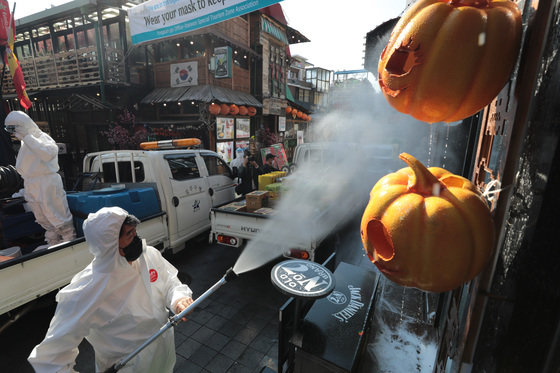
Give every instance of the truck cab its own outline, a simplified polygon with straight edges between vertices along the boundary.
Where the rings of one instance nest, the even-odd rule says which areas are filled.
[[[235,184],[232,170],[218,154],[209,150],[181,149],[172,149],[168,150],[121,150],[90,153],[83,160],[83,172],[92,176],[84,182],[83,190],[120,186],[131,187],[147,186],[155,189],[161,208],[167,215],[169,234],[169,247],[173,253],[180,251],[188,240],[210,228],[209,212],[211,208],[232,201],[234,197]]]

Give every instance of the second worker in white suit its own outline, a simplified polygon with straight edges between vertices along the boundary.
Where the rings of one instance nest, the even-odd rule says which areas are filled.
[[[58,153],[58,147],[55,141],[47,134],[40,130],[36,124],[26,113],[19,111],[11,111],[5,119],[6,129],[14,134],[22,143],[16,159],[16,169],[24,180],[24,197],[28,205],[34,214],[36,220],[45,230],[45,239],[50,246],[74,239],[76,235],[61,178],[59,174]]]

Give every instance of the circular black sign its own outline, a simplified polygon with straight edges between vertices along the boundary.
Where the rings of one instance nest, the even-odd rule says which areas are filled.
[[[273,284],[282,292],[289,295],[297,297],[314,298],[321,298],[331,293],[335,285],[335,281],[331,272],[323,266],[314,262],[303,260],[288,260],[277,264],[273,268],[271,272],[271,279]]]

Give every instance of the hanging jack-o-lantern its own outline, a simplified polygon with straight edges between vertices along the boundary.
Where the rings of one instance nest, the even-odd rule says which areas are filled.
[[[231,105],[230,106],[230,115],[237,115],[239,112],[239,107],[237,105],[233,104]]]
[[[251,106],[249,106],[248,109],[248,115],[250,116],[255,116],[257,111],[255,107]]]
[[[209,111],[212,115],[216,115],[220,114],[220,105],[219,105],[215,103],[211,103],[209,106]]]
[[[378,67],[378,80],[383,93],[388,102],[397,110],[425,122],[451,122],[460,120],[475,114],[491,102],[507,82],[515,65],[520,47],[522,28],[521,14],[515,2],[502,0],[419,0],[407,10],[393,29],[389,41],[381,55]]]
[[[220,107],[220,114],[223,115],[228,115],[230,111],[230,106],[226,104],[221,104]]]
[[[239,115],[244,116],[246,116],[248,114],[248,110],[246,106],[242,105],[240,106],[239,107]]]
[[[401,285],[415,287],[426,291],[441,292],[451,290],[472,279],[482,271],[490,258],[493,249],[494,235],[494,227],[488,205],[475,185],[467,179],[449,172],[442,168],[434,167],[427,168],[410,154],[402,153],[399,157],[410,166],[385,176],[378,181],[370,192],[370,199],[362,218],[360,231],[363,244],[369,258],[387,278]]]
[[[286,114],[290,114],[292,110],[292,107],[288,106],[287,106],[285,110]]]

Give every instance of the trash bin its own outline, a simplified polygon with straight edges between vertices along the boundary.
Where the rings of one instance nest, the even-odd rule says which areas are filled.
[[[303,338],[301,347],[296,348],[294,371],[302,373],[313,372],[356,372],[361,354],[366,345],[369,321],[379,277],[377,272],[343,262],[335,269],[334,276],[336,285],[332,293],[325,298],[316,300],[305,316],[302,325]]]

